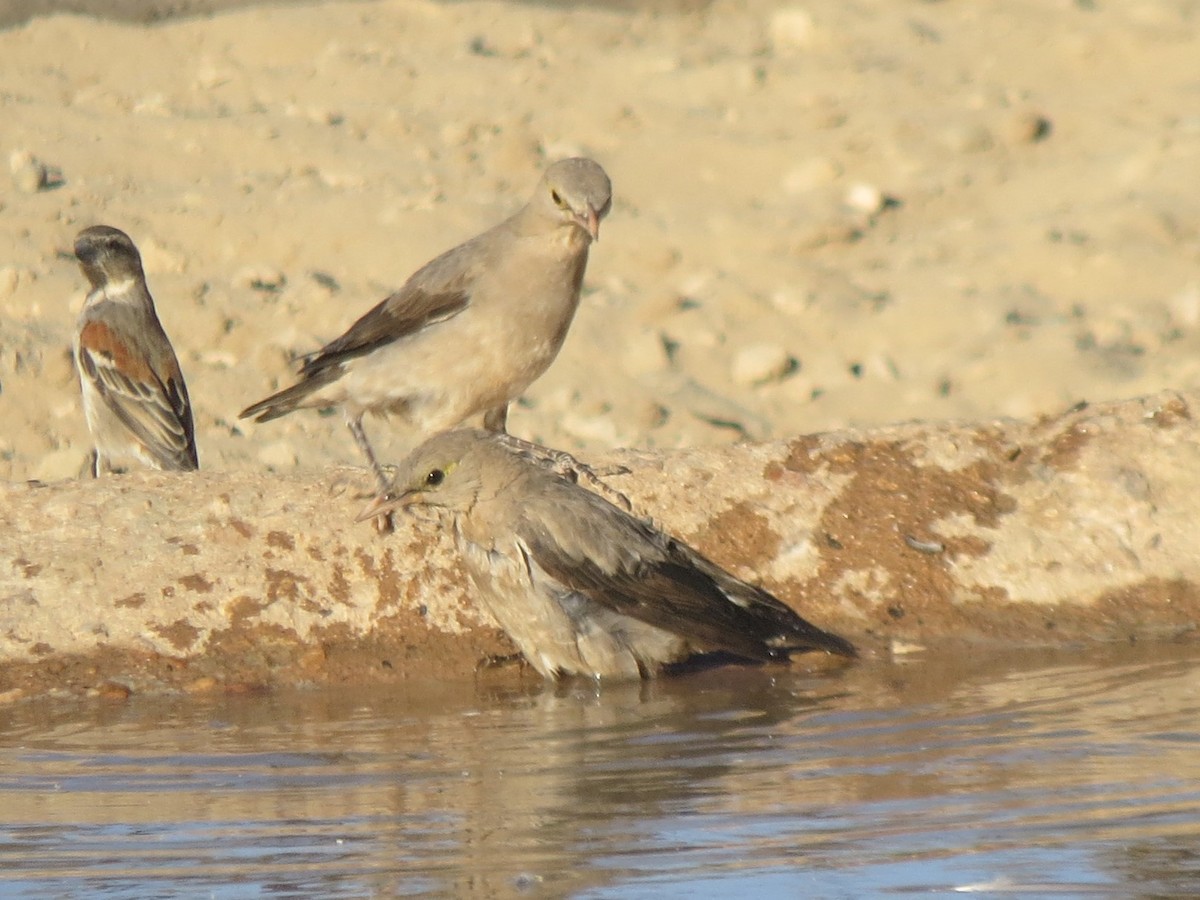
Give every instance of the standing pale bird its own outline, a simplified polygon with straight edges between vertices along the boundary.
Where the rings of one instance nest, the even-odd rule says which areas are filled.
[[[363,519],[397,508],[429,507],[449,515],[459,552],[484,604],[542,676],[588,675],[597,678],[646,678],[697,653],[722,652],[753,661],[785,660],[791,652],[818,650],[850,658],[857,654],[850,642],[810,624],[768,592],[736,578],[687,545],[545,467],[512,451],[496,436],[474,429],[439,434],[418,447],[399,467],[393,486],[364,512]]]
[[[507,220],[433,259],[414,273],[403,286],[360,318],[347,332],[305,360],[297,383],[244,410],[239,416],[264,422],[303,408],[341,406],[350,429],[383,490],[388,483],[363,430],[362,419],[367,412],[401,417],[422,436],[452,428],[479,414],[488,430],[505,432],[508,405],[548,368],[559,352],[578,305],[590,244],[599,237],[599,225],[611,205],[611,184],[604,170],[591,159],[573,158],[554,163],[545,172],[528,203]]]
[[[198,468],[193,419],[187,391],[175,352],[157,317],[136,246],[122,230],[100,224],[80,231],[75,243],[75,254],[91,288],[79,318],[73,352],[81,383],[83,408],[95,448],[92,474],[123,471],[138,466],[161,470],[190,471]]]

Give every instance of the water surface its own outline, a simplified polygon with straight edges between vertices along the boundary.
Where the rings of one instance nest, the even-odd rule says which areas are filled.
[[[833,676],[736,667],[644,685],[547,689],[503,674],[466,685],[415,684],[399,690],[293,691],[262,696],[37,702],[0,708],[0,896],[342,896],[393,895],[636,897],[852,897],[937,892],[1006,896],[1185,896],[1200,892],[1200,653],[1189,647],[1154,647],[863,664]]]

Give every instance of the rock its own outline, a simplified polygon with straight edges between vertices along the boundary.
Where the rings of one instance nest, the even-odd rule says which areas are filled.
[[[777,53],[790,53],[807,48],[812,44],[816,30],[812,15],[807,9],[796,7],[790,7],[777,10],[772,14],[767,29],[771,48]]]
[[[863,237],[863,226],[842,218],[826,218],[824,219],[807,219],[795,224],[790,232],[787,247],[787,252],[800,257],[807,257],[811,251],[822,247],[851,244]]]
[[[670,359],[667,353],[663,335],[657,329],[641,328],[629,334],[624,344],[623,361],[622,369],[627,376],[634,377],[659,372],[670,366]]]
[[[1100,404],[1030,421],[992,420],[971,424],[923,423],[789,438],[775,443],[587,456],[594,466],[625,465],[618,487],[639,511],[729,569],[751,571],[815,623],[855,640],[867,656],[898,645],[948,646],[949,641],[1037,644],[1187,637],[1200,617],[1200,557],[1194,551],[1195,498],[1200,492],[1200,393],[1167,392],[1138,400]],[[121,666],[117,694],[169,690],[205,691],[331,679],[341,684],[435,676],[470,681],[481,656],[511,651],[476,603],[444,529],[417,516],[397,516],[395,534],[383,535],[355,520],[363,501],[344,485],[355,468],[319,476],[254,472],[138,473],[46,485],[0,482],[0,597],[8,598],[0,638],[0,700],[16,687],[33,697],[62,686],[55,672],[77,672],[102,660]],[[338,665],[322,664],[325,648],[338,648]],[[147,658],[170,659],[170,666],[146,666]]]
[[[149,274],[180,274],[185,272],[187,268],[187,258],[183,254],[170,249],[152,237],[140,237],[137,242],[145,270]]]
[[[39,192],[48,186],[50,182],[50,171],[46,166],[27,151],[19,150],[13,152],[10,156],[10,170],[14,186],[21,192],[31,194]]]
[[[780,380],[797,368],[797,360],[781,345],[762,343],[747,346],[739,350],[734,357],[731,367],[731,378],[734,383],[744,387],[751,387]]]
[[[880,189],[873,185],[865,183],[856,183],[847,190],[844,201],[849,208],[870,217],[878,214],[888,205],[889,199]]]
[[[286,285],[287,281],[286,275],[279,269],[268,264],[256,264],[243,267],[236,272],[232,279],[232,284],[238,288],[253,290],[264,293],[277,293]]]
[[[15,294],[22,278],[20,272],[16,267],[8,266],[0,267],[0,298],[8,298]]]
[[[1194,282],[1167,299],[1167,308],[1173,320],[1181,326],[1189,329],[1193,329],[1200,325],[1200,282]]]
[[[1045,116],[1029,110],[1022,110],[1011,115],[1005,123],[1005,135],[1010,143],[1017,144],[1025,144],[1039,142],[1049,138],[1053,129],[1052,122]]]

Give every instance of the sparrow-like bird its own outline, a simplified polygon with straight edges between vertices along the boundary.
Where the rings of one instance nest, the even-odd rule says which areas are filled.
[[[83,408],[94,445],[92,475],[124,471],[135,466],[174,471],[190,471],[199,468],[192,412],[185,383],[174,350],[158,319],[136,246],[126,233],[104,224],[81,230],[75,241],[74,252],[91,288],[80,314],[73,352],[81,383]]]
[[[603,168],[590,159],[571,157],[547,168],[528,203],[510,218],[425,264],[398,290],[361,317],[342,335],[303,361],[299,382],[245,409],[239,416],[265,422],[301,408],[339,406],[382,491],[389,484],[362,429],[365,412],[402,417],[422,436],[450,429],[481,413],[485,429],[505,432],[508,405],[548,368],[558,353],[577,308],[590,244],[598,239],[600,223],[611,207],[611,183]]]
[[[852,658],[857,654],[850,642],[810,624],[767,591],[736,578],[687,545],[505,445],[498,436],[477,429],[441,433],[419,446],[399,467],[393,486],[366,509],[363,520],[397,508],[432,508],[449,516],[459,552],[480,598],[529,661],[547,679],[579,674],[598,678],[646,678],[697,653],[722,652],[753,661],[784,660],[791,653],[813,649]]]

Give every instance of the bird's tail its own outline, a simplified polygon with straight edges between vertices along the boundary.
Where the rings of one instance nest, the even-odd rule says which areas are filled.
[[[781,654],[786,654],[813,651],[821,651],[848,658],[857,658],[858,650],[847,640],[830,632],[825,631],[797,616],[797,622],[790,625],[786,632],[778,634],[767,641],[769,647]]]
[[[752,588],[753,594],[748,598],[744,592],[738,592],[737,602],[756,622],[756,629],[764,644],[777,656],[810,651],[821,651],[848,658],[857,658],[857,649],[846,639],[813,625],[782,601],[760,588]]]
[[[272,395],[248,407],[239,413],[239,420],[253,417],[256,422],[267,422],[292,412],[303,405],[305,400],[315,391],[337,379],[341,374],[340,367],[321,370],[291,386]]]

